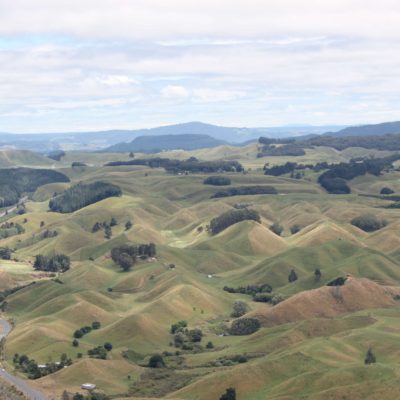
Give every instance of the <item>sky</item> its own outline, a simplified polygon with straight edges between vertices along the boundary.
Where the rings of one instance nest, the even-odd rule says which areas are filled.
[[[393,0],[148,0],[0,0],[0,132],[52,132],[142,128],[192,121],[200,121],[228,126],[266,127],[299,124],[325,125],[330,124],[348,125],[400,120],[400,1]]]

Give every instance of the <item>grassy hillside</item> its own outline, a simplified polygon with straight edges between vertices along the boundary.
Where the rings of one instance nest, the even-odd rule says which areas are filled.
[[[16,323],[5,345],[6,366],[12,370],[14,353],[25,354],[40,364],[58,361],[63,353],[72,359],[72,365],[34,381],[44,392],[60,395],[64,389],[74,394],[83,382],[93,382],[103,391],[117,398],[216,399],[230,386],[235,386],[239,399],[253,400],[270,399],[392,399],[399,390],[398,377],[400,294],[399,217],[398,210],[385,208],[389,200],[360,195],[377,195],[382,185],[397,190],[400,172],[394,169],[379,177],[367,175],[349,182],[353,193],[348,195],[328,195],[317,183],[318,173],[307,171],[301,179],[267,176],[257,169],[266,162],[285,163],[286,159],[256,158],[256,148],[252,145],[244,148],[217,148],[209,151],[169,152],[168,157],[236,160],[253,168],[245,173],[226,173],[234,186],[269,185],[277,189],[278,195],[251,195],[210,199],[219,188],[202,184],[208,174],[168,175],[164,169],[141,166],[103,167],[104,161],[123,159],[109,153],[103,161],[100,154],[68,153],[58,169],[71,179],[69,183],[52,183],[39,187],[26,204],[26,214],[4,216],[4,221],[23,224],[24,232],[2,240],[2,245],[13,249],[12,260],[0,262],[1,290],[35,282],[6,297],[6,316]],[[80,182],[89,184],[99,180],[119,186],[124,195],[105,199],[67,214],[49,212],[48,203],[54,195]],[[111,260],[110,249],[125,244],[138,244],[156,243],[157,251],[155,258],[139,259],[130,271],[125,272]],[[215,235],[207,233],[207,226],[216,216],[241,207],[253,208],[261,215],[261,223],[244,220]],[[258,318],[262,326],[256,333],[243,336],[229,335],[232,307],[236,300],[247,302],[247,317]],[[71,258],[71,269],[62,275],[33,271],[34,257],[39,254],[50,256],[61,252]],[[181,320],[186,320],[190,330],[201,328],[203,335],[199,348],[195,342],[186,349],[175,348],[170,326]],[[272,286],[272,294],[282,300],[277,304],[255,302],[250,294],[230,293],[223,287],[260,286],[266,284]],[[388,222],[385,228],[368,234],[350,224],[353,218],[368,212]],[[310,161],[325,160],[328,153],[340,160],[344,155],[331,149],[317,148],[304,156]],[[107,342],[113,345],[105,360],[90,358],[86,352]],[[99,320],[101,326],[78,339],[78,346],[72,346],[74,332]],[[155,353],[164,354],[165,368],[147,368],[149,358]],[[371,346],[378,363],[365,367],[363,358]],[[112,219],[111,236],[107,238],[104,229],[92,230],[96,223],[109,223]],[[342,287],[326,287],[332,279],[349,276]],[[71,161],[86,161],[90,166],[78,170],[70,167]],[[269,229],[274,222],[282,227],[281,236]],[[298,279],[290,283],[288,278],[293,269]],[[317,268],[322,273],[318,280],[314,275]]]

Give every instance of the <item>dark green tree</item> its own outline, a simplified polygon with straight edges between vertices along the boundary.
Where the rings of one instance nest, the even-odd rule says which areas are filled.
[[[224,394],[220,397],[220,400],[236,400],[236,390],[233,388],[228,388]]]
[[[370,365],[371,364],[376,363],[376,357],[372,350],[371,346],[367,351],[366,356],[364,361],[366,365]]]
[[[157,354],[155,354],[151,356],[148,363],[148,367],[153,368],[161,368],[165,367],[165,363],[161,355]]]
[[[292,269],[289,274],[288,279],[289,282],[291,283],[297,280],[298,278],[298,277],[294,269]]]

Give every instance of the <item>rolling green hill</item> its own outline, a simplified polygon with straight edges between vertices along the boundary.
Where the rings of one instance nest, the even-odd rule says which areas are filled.
[[[12,260],[0,260],[1,290],[20,287],[2,301],[4,316],[13,320],[16,325],[5,343],[5,367],[15,371],[14,354],[26,355],[40,364],[58,362],[63,352],[72,360],[72,365],[35,380],[34,385],[49,394],[75,393],[83,382],[93,382],[103,392],[121,399],[164,398],[186,400],[218,399],[228,387],[235,386],[239,399],[254,400],[393,399],[399,391],[400,273],[398,210],[383,207],[391,201],[375,197],[382,185],[399,190],[400,172],[393,168],[378,176],[367,175],[350,180],[351,194],[337,195],[325,193],[316,181],[321,172],[307,171],[299,180],[288,176],[265,176],[252,145],[241,149],[229,147],[175,153],[179,160],[201,156],[201,160],[232,160],[245,164],[245,172],[217,172],[231,179],[232,186],[274,186],[279,194],[238,195],[233,197],[210,198],[219,189],[202,183],[209,173],[174,174],[144,165],[103,166],[100,154],[87,154],[89,167],[77,171],[69,166],[75,157],[85,161],[84,153],[67,153],[57,170],[69,178],[71,182],[43,183],[26,203],[26,213],[5,215],[3,221],[24,226],[24,233],[3,239],[0,247],[12,248]],[[49,203],[53,196],[79,183],[89,185],[99,181],[117,185],[123,192],[122,196],[103,199],[65,214],[50,212]],[[136,245],[154,243],[157,249],[156,257],[139,259],[126,273],[112,261],[110,250],[125,244]],[[255,210],[260,216],[260,221],[241,221],[213,236],[206,229],[212,219],[226,212],[244,208]],[[261,328],[251,335],[230,335],[232,307],[238,299],[247,303],[245,318],[258,318]],[[64,273],[54,274],[32,269],[35,255],[65,254],[71,259],[71,269]],[[223,288],[258,287],[269,284],[277,303],[253,301],[251,293],[229,293]],[[374,232],[365,232],[350,224],[353,218],[368,213],[386,220],[387,226]],[[189,332],[200,328],[203,336],[200,342],[191,342],[188,335],[177,339],[171,332],[171,324],[186,320]],[[305,156],[311,161],[325,160],[327,154],[340,158],[342,153],[317,147]],[[88,351],[107,342],[113,344],[105,359],[91,358]],[[162,355],[167,368],[148,368],[149,358],[157,352]],[[74,332],[99,321],[101,326],[85,334],[73,346]],[[364,365],[364,357],[370,346],[378,359],[374,365]],[[326,286],[337,277],[348,278],[343,286]],[[262,161],[285,164],[287,158],[272,157]],[[283,232],[279,236],[269,228],[275,223],[281,226]],[[121,155],[106,154],[106,161],[117,161]],[[111,235],[106,235],[104,225],[110,225]],[[298,279],[288,281],[293,269]],[[21,369],[15,373],[26,378]]]

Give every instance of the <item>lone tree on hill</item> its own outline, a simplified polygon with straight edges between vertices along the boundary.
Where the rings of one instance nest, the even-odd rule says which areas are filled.
[[[315,282],[319,282],[321,278],[322,274],[319,268],[316,268],[314,272],[314,274]]]
[[[165,364],[163,359],[161,355],[157,354],[155,354],[151,356],[148,363],[148,367],[153,368],[161,368],[165,367]]]
[[[371,346],[367,351],[366,356],[364,361],[366,365],[370,365],[371,364],[376,363],[376,357],[372,350]]]
[[[220,400],[236,400],[236,390],[233,388],[228,388],[224,394],[220,397]]]
[[[294,269],[292,269],[289,274],[288,279],[289,282],[291,283],[297,280],[298,278],[298,277]]]
[[[131,221],[127,221],[125,224],[125,229],[128,230],[132,228],[132,223]]]

